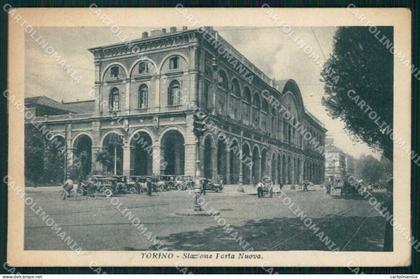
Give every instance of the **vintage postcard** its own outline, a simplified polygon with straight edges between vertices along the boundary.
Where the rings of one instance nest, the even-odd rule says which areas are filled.
[[[215,9],[187,8],[180,4],[171,8],[104,8],[93,4],[88,8],[15,8],[7,4],[2,7],[9,15],[9,71],[8,88],[9,138],[8,205],[8,265],[16,266],[174,266],[188,274],[187,266],[258,266],[270,273],[270,266],[403,266],[410,265],[410,248],[420,245],[410,232],[410,164],[419,162],[419,156],[411,150],[411,77],[420,73],[411,67],[411,15],[408,9],[360,9],[354,6],[331,9],[280,9],[264,5],[258,8]]]

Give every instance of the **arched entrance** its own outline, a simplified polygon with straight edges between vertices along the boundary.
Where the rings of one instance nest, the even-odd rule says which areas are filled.
[[[123,171],[123,141],[122,136],[116,133],[108,133],[103,140],[102,152],[99,155],[98,159],[101,163],[106,174],[118,175],[122,175]]]
[[[233,141],[230,146],[229,148],[230,156],[229,154],[230,165],[229,163],[230,170],[230,174],[231,178],[230,179],[230,183],[235,184],[239,182],[239,156],[240,152],[239,147],[237,141]]]
[[[153,150],[152,140],[150,136],[145,132],[137,132],[132,138],[130,143],[131,151],[131,160],[130,164],[131,174],[137,176],[148,175],[152,174]]]
[[[203,167],[204,173],[203,172],[204,177],[209,179],[213,178],[213,159],[214,161],[213,154],[214,144],[213,139],[211,136],[207,136],[204,141],[203,163]]]
[[[161,143],[161,156],[163,159],[164,164],[161,164],[166,166],[161,172],[166,175],[184,175],[185,157],[185,152],[184,137],[180,132],[175,130],[167,131],[162,138]]]
[[[86,134],[82,134],[77,137],[74,142],[73,149],[73,166],[77,165],[76,166],[79,171],[79,175],[81,179],[84,179],[90,174],[92,165],[92,141],[90,137]]]
[[[252,159],[250,153],[250,149],[248,145],[249,144],[243,144],[242,149],[241,161],[242,163],[243,183],[246,184],[250,184],[251,182],[251,173]]]
[[[220,139],[218,140],[217,149],[217,172],[219,177],[222,178],[225,183],[226,183],[226,151],[226,145],[224,140]]]
[[[252,168],[252,183],[255,183],[260,180],[260,166],[261,161],[260,154],[258,148],[255,146],[253,150],[252,157],[252,163],[253,161]]]

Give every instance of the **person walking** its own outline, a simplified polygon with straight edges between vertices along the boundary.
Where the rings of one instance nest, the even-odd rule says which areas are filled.
[[[62,199],[64,200],[71,196],[71,193],[73,189],[74,185],[73,180],[69,178],[69,179],[66,180],[63,185],[63,194]]]
[[[207,183],[208,185],[209,181],[207,178],[205,178],[201,181],[202,193],[204,195],[206,195]]]
[[[306,191],[304,192],[308,191],[308,181],[305,180],[303,183],[303,191]]]
[[[147,191],[148,196],[151,196],[152,194],[152,184],[151,179],[149,176],[146,181]]]
[[[263,189],[264,185],[263,185],[262,181],[259,181],[256,186],[257,188],[257,194],[258,198],[264,197],[263,196]]]

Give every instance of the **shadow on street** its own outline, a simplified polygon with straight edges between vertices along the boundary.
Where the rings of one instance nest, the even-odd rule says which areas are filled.
[[[222,251],[242,251],[240,242],[244,243],[245,239],[250,245],[245,250],[255,246],[257,251],[290,250],[328,250],[326,243],[326,236],[331,240],[330,247],[337,247],[341,250],[346,251],[382,251],[383,247],[385,220],[383,217],[358,217],[360,216],[342,217],[338,216],[332,217],[327,217],[321,218],[312,218],[313,223],[317,225],[320,229],[316,234],[303,224],[302,220],[298,218],[283,218],[265,219],[256,221],[250,220],[243,225],[237,226],[232,226],[233,230],[230,234],[225,233],[223,226],[214,226],[201,231],[194,231],[172,234],[167,237],[163,237],[159,238],[165,245],[168,250]],[[150,246],[149,250],[156,250],[156,247]],[[319,239],[324,238],[324,243]],[[336,246],[331,246],[333,241]],[[239,241],[240,236],[243,240]],[[236,236],[233,234],[237,232]]]

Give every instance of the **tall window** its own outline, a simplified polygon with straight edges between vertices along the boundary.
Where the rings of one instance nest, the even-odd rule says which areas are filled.
[[[178,81],[176,80],[175,80],[171,82],[168,89],[168,105],[178,105],[180,102],[180,85]]]
[[[210,102],[209,89],[209,83],[206,81],[205,80],[204,87],[204,95],[203,97],[204,101],[203,99],[204,104],[203,104],[206,110],[211,110]]]
[[[143,84],[139,87],[138,98],[138,108],[146,108],[148,105],[148,89],[147,85]]]
[[[169,61],[169,69],[178,69],[179,67],[179,57],[177,56],[173,56],[175,57],[171,57]]]
[[[246,124],[250,124],[251,108],[251,95],[250,91],[248,87],[245,87],[244,90],[244,103],[245,101],[244,110],[244,119]]]
[[[228,80],[226,75],[224,71],[219,71],[218,74],[218,85],[223,88],[223,89],[228,90]]]
[[[237,97],[240,97],[241,95],[240,88],[238,80],[234,79],[232,82],[232,90],[233,94]]]
[[[148,63],[144,62],[141,62],[139,65],[139,74],[144,74],[149,72],[149,70]]]
[[[253,100],[254,109],[253,110],[254,126],[258,128],[260,127],[260,115],[261,103],[260,98],[258,94],[255,94]]]
[[[109,99],[109,106],[110,112],[114,112],[119,110],[119,92],[118,88],[112,88],[111,91]]]
[[[110,73],[111,77],[113,77],[117,78],[119,75],[119,68],[118,66],[114,66],[112,67],[111,68]]]

